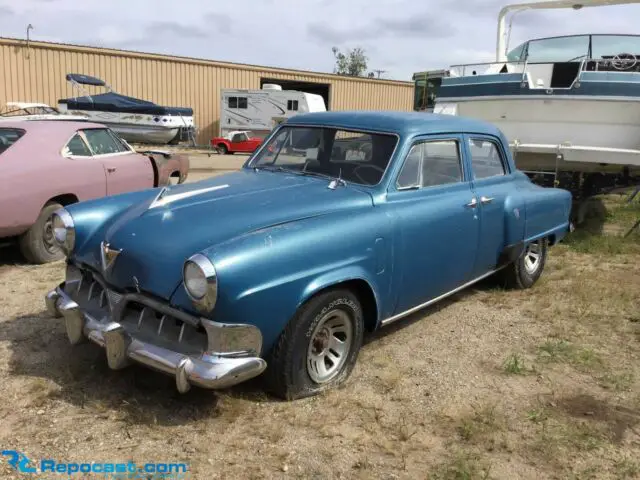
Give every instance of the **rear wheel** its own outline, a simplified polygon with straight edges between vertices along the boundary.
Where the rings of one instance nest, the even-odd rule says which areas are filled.
[[[65,255],[60,248],[55,242],[53,234],[52,221],[51,217],[54,212],[63,206],[55,202],[48,202],[41,211],[36,221],[27,232],[22,235],[19,240],[19,244],[21,252],[26,259],[31,263],[40,264],[51,262],[62,259]]]
[[[268,366],[265,375],[268,390],[287,401],[314,395],[329,388],[334,388],[346,381],[355,365],[362,342],[364,330],[363,313],[357,297],[349,290],[337,289],[322,293],[310,300],[301,307],[287,326],[267,359]]]
[[[534,241],[527,244],[521,256],[516,260],[501,271],[501,275],[505,285],[510,288],[523,289],[532,287],[539,279],[545,267],[547,255],[548,243],[547,238],[542,238]]]

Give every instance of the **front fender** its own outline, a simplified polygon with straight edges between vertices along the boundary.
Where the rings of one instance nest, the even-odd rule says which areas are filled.
[[[383,311],[383,306],[389,303],[388,295],[392,269],[385,263],[391,261],[391,256],[377,247],[376,239],[390,235],[389,226],[380,210],[369,206],[355,213],[351,211],[311,217],[270,227],[244,235],[204,251],[216,267],[218,279],[218,301],[209,319],[227,323],[249,323],[257,326],[262,332],[264,350],[269,349],[302,304],[316,293],[330,286],[350,280],[363,280],[370,286],[376,301],[376,311]],[[183,286],[179,286],[170,301],[179,308],[192,308]]]
[[[338,284],[350,281],[364,281],[369,287],[373,293],[375,300],[376,306],[380,305],[379,291],[380,289],[376,278],[372,278],[371,272],[367,271],[359,265],[346,265],[346,266],[329,271],[312,279],[303,290],[298,300],[297,307],[299,307],[316,294],[321,291]],[[376,324],[380,322],[380,318],[376,318]]]

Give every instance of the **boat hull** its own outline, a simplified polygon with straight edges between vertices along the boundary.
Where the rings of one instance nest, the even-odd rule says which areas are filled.
[[[81,110],[68,110],[63,102],[59,107],[60,112],[67,115],[83,115],[90,121],[103,124],[109,127],[128,142],[135,143],[166,144],[172,142],[179,133],[180,129],[193,129],[193,117],[187,117],[167,115],[150,115],[124,112],[120,113],[116,112]]]
[[[438,98],[434,112],[451,114],[480,119],[493,123],[501,129],[509,140],[516,157],[518,168],[523,170],[600,172],[607,171],[620,171],[623,167],[640,168],[640,98],[622,97],[587,97],[556,94],[552,96],[523,95],[462,98]]]

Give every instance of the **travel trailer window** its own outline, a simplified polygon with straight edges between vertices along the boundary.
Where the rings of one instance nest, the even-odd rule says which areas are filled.
[[[287,103],[287,110],[292,111],[297,111],[298,109],[298,100],[288,100]]]
[[[0,128],[0,155],[20,139],[24,135],[25,131],[20,129],[16,129]]]
[[[496,144],[492,141],[481,139],[469,139],[469,147],[471,155],[472,165],[475,180],[496,176],[500,176],[506,174],[504,164],[499,150]]]
[[[248,167],[279,170],[284,169],[303,174],[335,178],[339,176],[345,181],[363,185],[375,185],[379,183],[386,170],[397,143],[397,136],[390,134],[384,134],[342,130],[334,128],[286,126],[282,128],[264,145]]]
[[[527,49],[527,61],[530,63],[551,63],[573,61],[579,61],[588,55],[589,47],[589,35],[578,36],[558,37],[529,41]]]
[[[237,97],[233,96],[235,97],[228,97],[228,108],[237,109],[247,109],[248,107],[248,102],[247,97]]]
[[[398,189],[405,189],[438,186],[462,181],[462,170],[459,151],[459,146],[457,140],[442,140],[438,141],[421,142],[414,144],[406,158],[396,184]]]

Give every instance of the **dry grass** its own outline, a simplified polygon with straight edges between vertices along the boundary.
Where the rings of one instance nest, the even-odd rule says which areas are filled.
[[[263,394],[257,381],[217,394],[195,389],[183,397],[175,393],[172,380],[139,367],[117,372],[109,371],[102,351],[91,345],[69,347],[60,321],[46,317],[42,295],[63,276],[61,263],[40,267],[26,266],[11,258],[0,264],[0,383],[0,445],[23,451],[31,459],[46,457],[69,461],[189,461],[194,478],[331,478],[528,479],[567,478],[628,479],[640,477],[640,274],[640,236],[605,238],[581,233],[551,250],[546,273],[533,290],[504,292],[489,281],[368,338],[352,377],[346,387],[294,403],[279,402]],[[608,198],[608,224],[623,228],[632,221],[631,208]],[[0,477],[15,475],[5,463],[0,463]]]

